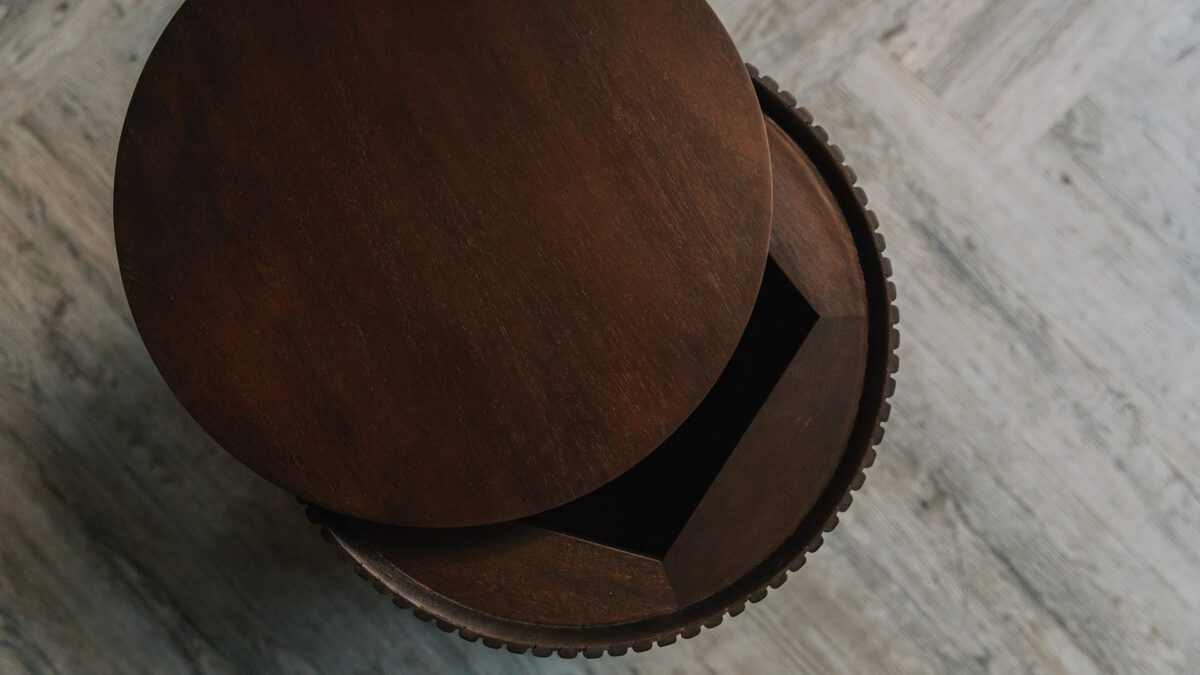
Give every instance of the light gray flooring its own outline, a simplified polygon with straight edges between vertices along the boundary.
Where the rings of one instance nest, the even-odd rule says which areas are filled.
[[[643,655],[595,661],[537,660],[468,644],[398,611],[355,577],[308,525],[293,499],[251,474],[208,440],[170,395],[149,360],[131,323],[116,269],[110,219],[112,171],[121,119],[141,64],[178,0],[0,0],[0,672],[477,672],[481,673],[1200,672],[1200,5],[1194,0],[719,0],[717,8],[746,57],[799,96],[848,154],[884,223],[900,293],[903,339],[899,394],[879,460],[843,523],[805,568],[763,603],[697,639]]]

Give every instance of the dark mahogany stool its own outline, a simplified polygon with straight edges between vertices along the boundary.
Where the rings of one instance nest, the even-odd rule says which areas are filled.
[[[309,515],[379,589],[444,629],[517,652],[619,654],[693,636],[762,597],[819,545],[875,455],[896,365],[893,292],[875,221],[839,151],[788,94],[744,66],[716,17],[702,0],[515,1],[328,0],[188,0],[174,17],[149,58],[128,110],[118,156],[113,214],[121,273],[134,318],[151,356],[175,395],[214,439],[253,470],[310,504]]]

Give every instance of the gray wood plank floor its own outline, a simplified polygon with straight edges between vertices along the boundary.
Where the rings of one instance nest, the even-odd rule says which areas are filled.
[[[0,0],[0,672],[476,672],[481,673],[1200,672],[1200,236],[1200,6],[1193,0],[717,0],[715,6],[747,58],[797,94],[847,152],[884,223],[900,291],[903,339],[899,394],[878,463],[840,527],[803,570],[761,604],[699,639],[640,655],[594,661],[537,660],[464,643],[394,608],[357,579],[313,531],[292,499],[244,469],[211,442],[173,399],[151,364],[131,323],[118,276],[110,227],[112,173],[121,118],[144,59],[179,0]]]

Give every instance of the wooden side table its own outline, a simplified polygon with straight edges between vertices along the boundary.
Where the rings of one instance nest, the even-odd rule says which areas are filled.
[[[173,19],[147,62],[127,114],[118,157],[114,203],[117,249],[128,300],[146,346],[172,391],[212,437],[246,465],[310,504],[310,516],[379,588],[446,630],[519,652],[614,655],[691,636],[763,596],[819,544],[874,456],[895,368],[894,295],[875,222],[840,153],[791,97],[744,67],[718,20],[701,0],[613,0],[609,2],[360,0],[354,3],[189,0]]]

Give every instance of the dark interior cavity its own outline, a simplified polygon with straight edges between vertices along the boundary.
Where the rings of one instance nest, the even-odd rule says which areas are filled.
[[[585,496],[554,509],[526,519],[529,523],[653,558],[663,559],[800,347],[819,317],[773,259],[768,259],[759,293],[744,333],[723,372],[696,410],[655,450],[627,472]]]

